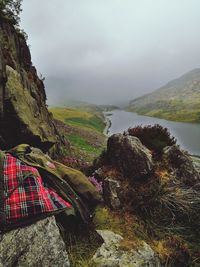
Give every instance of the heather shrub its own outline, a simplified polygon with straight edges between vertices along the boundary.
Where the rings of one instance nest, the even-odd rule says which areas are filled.
[[[172,136],[167,128],[165,128],[158,124],[154,124],[156,125],[150,125],[142,126],[140,125],[133,128],[129,128],[127,132],[123,133],[125,134],[129,133],[128,134],[135,137],[139,138],[143,145],[150,149],[153,153],[157,155],[161,155],[164,147],[169,146],[176,144],[176,138]]]

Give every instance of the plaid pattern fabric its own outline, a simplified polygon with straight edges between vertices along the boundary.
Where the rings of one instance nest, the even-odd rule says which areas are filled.
[[[57,211],[61,209],[67,208],[71,208],[71,204],[62,199],[55,191],[44,184],[41,177],[38,172],[37,169],[27,165],[25,165],[18,159],[7,153],[4,162],[3,166],[4,202],[4,207],[3,207],[5,218],[5,223],[16,223],[20,220],[41,215],[44,213],[49,213]]]

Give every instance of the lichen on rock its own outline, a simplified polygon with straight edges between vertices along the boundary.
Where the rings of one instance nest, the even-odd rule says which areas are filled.
[[[104,242],[92,258],[92,262],[98,267],[150,267],[161,266],[160,262],[154,252],[148,244],[144,242],[136,249],[133,249],[129,251],[125,251],[120,248],[120,243],[123,239],[123,237],[111,231],[107,230],[97,230],[104,240]]]
[[[64,142],[55,126],[51,113],[49,113],[46,103],[46,95],[43,80],[38,77],[36,68],[32,65],[30,51],[24,36],[14,28],[14,26],[8,21],[1,17],[0,20],[0,97],[0,145],[2,149],[7,149],[22,143],[26,143],[40,148],[44,151],[47,151],[56,144],[58,153],[58,146]]]
[[[31,225],[11,231],[0,236],[0,267],[19,266],[40,267],[38,266],[47,267],[51,266],[64,267],[69,267],[70,265],[64,242],[61,237],[59,230],[54,217],[49,217],[39,221]]]

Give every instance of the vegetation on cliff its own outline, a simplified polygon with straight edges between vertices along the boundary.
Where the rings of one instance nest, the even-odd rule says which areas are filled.
[[[20,20],[20,19],[19,15],[22,10],[21,7],[22,0],[1,0],[0,3],[0,16],[3,16],[8,19],[12,21],[13,24],[18,25]]]
[[[12,21],[0,16],[0,145],[2,149],[7,149],[22,143],[26,143],[40,148],[46,151],[51,147],[53,147],[51,155],[55,156],[60,153],[60,147],[64,145],[64,141],[59,134],[54,124],[52,117],[48,111],[46,104],[46,94],[43,81],[38,76],[36,68],[32,64],[30,51],[25,38],[14,26]]]

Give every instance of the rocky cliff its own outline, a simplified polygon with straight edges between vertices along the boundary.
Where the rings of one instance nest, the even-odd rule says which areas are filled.
[[[0,144],[2,148],[6,149],[21,143],[28,143],[34,146],[39,147],[43,150],[46,151],[55,144],[61,143],[61,138],[54,125],[52,116],[48,111],[46,103],[46,97],[43,80],[39,78],[36,70],[31,61],[30,51],[23,34],[16,30],[12,24],[4,18],[0,18]]]

